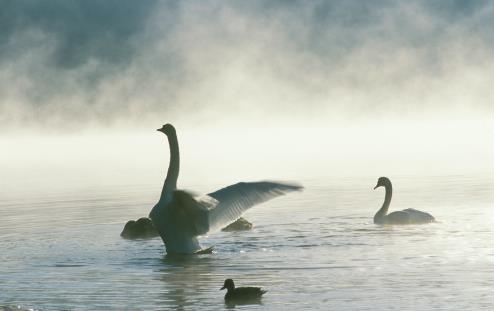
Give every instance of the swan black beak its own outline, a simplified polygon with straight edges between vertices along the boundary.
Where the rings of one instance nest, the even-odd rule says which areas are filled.
[[[375,190],[376,189],[380,186],[378,185],[376,185],[373,189]]]
[[[223,290],[227,287],[223,286],[223,287],[219,289],[222,290]]]

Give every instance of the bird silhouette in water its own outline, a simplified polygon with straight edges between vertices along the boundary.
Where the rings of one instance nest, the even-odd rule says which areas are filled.
[[[149,218],[141,217],[137,221],[131,220],[126,223],[123,230],[120,235],[126,239],[140,239],[153,238],[159,235],[157,231],[154,227],[151,220]]]
[[[304,189],[301,185],[287,183],[266,181],[254,182],[240,182],[205,195],[199,196],[183,190],[177,190],[177,182],[180,164],[178,139],[175,128],[170,124],[166,124],[157,130],[167,135],[170,152],[170,159],[169,166],[159,201],[152,209],[149,216],[160,235],[165,245],[167,253],[190,254],[196,253],[209,252],[212,248],[201,250],[197,237],[212,231],[219,230],[223,226],[236,220],[248,209],[255,205],[290,192]]]
[[[254,300],[259,299],[267,292],[267,290],[263,290],[259,287],[235,287],[234,281],[231,279],[225,279],[223,287],[219,290],[227,289],[227,292],[224,297],[225,301],[229,302],[242,301]]]
[[[392,196],[392,185],[390,180],[386,177],[379,177],[377,184],[374,188],[375,189],[382,186],[385,188],[385,200],[380,210],[375,214],[374,219],[375,224],[403,225],[408,224],[424,224],[428,223],[435,222],[435,218],[431,214],[413,209],[406,209],[401,211],[397,211],[387,214],[391,200]]]

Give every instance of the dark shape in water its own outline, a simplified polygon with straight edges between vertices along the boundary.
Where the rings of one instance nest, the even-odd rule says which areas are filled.
[[[225,301],[230,302],[245,302],[250,301],[254,302],[262,297],[263,294],[267,292],[266,290],[263,290],[259,287],[240,287],[236,288],[232,279],[225,279],[223,287],[219,290],[227,289],[227,292],[224,297]]]
[[[131,220],[127,222],[123,230],[120,235],[122,237],[126,239],[140,239],[153,238],[159,236],[159,234],[153,225],[151,219],[144,217],[137,220],[138,221]]]
[[[225,227],[220,230],[226,232],[240,231],[244,231],[251,230],[253,227],[252,223],[248,222],[247,220],[242,217]]]

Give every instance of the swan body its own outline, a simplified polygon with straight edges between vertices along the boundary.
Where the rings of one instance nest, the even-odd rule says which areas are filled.
[[[379,177],[377,185],[373,188],[375,189],[382,186],[385,188],[385,200],[380,210],[375,214],[374,219],[374,224],[390,224],[394,225],[417,224],[424,224],[428,223],[435,222],[435,218],[431,214],[414,209],[406,209],[401,211],[397,211],[387,214],[391,200],[392,196],[392,185],[390,180],[386,177]]]
[[[202,250],[197,237],[212,231],[219,230],[223,226],[237,220],[246,210],[255,205],[292,191],[301,190],[301,186],[292,184],[266,181],[256,182],[241,182],[221,189],[206,195],[200,196],[184,190],[177,190],[177,181],[179,173],[179,150],[178,141],[175,129],[171,124],[166,124],[157,131],[163,132],[168,138],[170,150],[170,162],[160,198],[151,211],[149,216],[160,235],[165,245],[167,253],[192,254]]]

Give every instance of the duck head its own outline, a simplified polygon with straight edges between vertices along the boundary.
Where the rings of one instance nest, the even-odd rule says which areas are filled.
[[[234,283],[232,279],[226,279],[223,286],[220,290],[226,289],[229,290],[233,290],[235,287]]]

